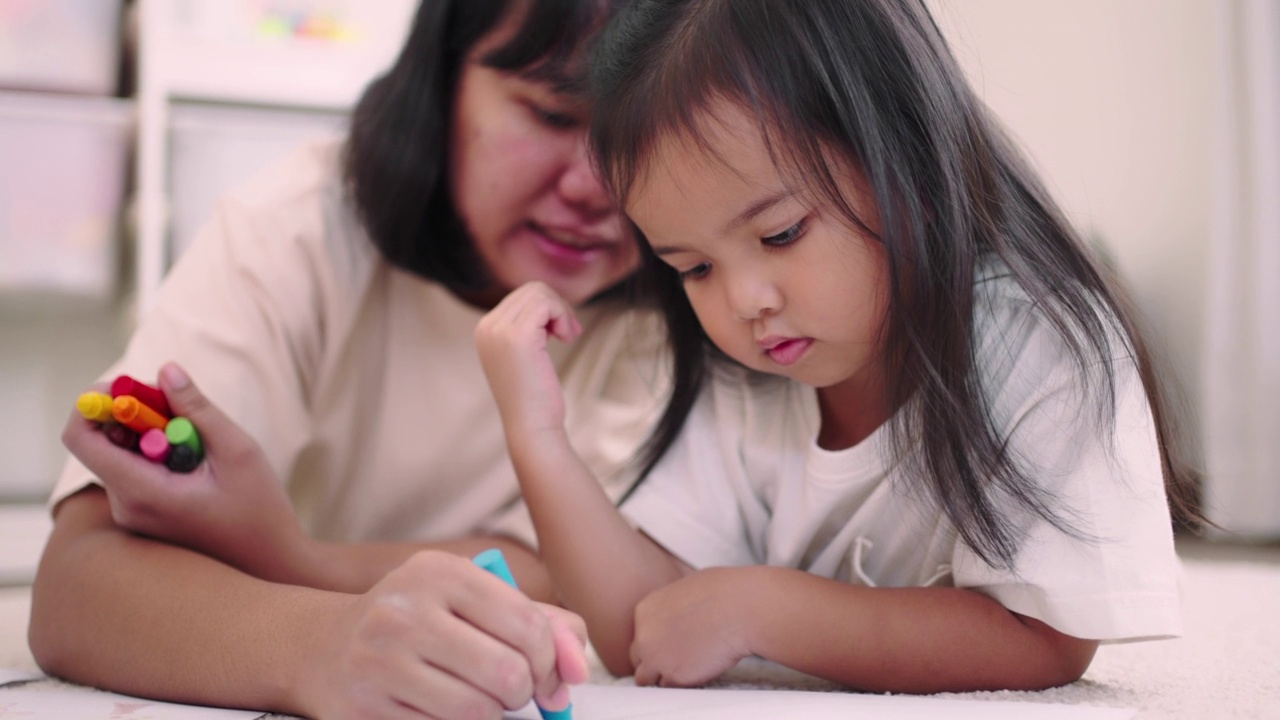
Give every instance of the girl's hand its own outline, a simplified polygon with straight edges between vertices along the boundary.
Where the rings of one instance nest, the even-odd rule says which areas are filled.
[[[564,423],[564,403],[561,385],[547,350],[548,338],[552,336],[567,343],[578,337],[582,329],[570,305],[544,283],[535,281],[524,285],[509,294],[479,322],[475,332],[478,353],[511,441],[512,430],[516,428],[533,432],[545,430],[562,431]]]
[[[694,572],[651,593],[636,606],[630,656],[637,684],[670,687],[688,687],[704,684],[730,669],[750,653],[740,601],[752,591],[741,568],[713,568]]]
[[[263,579],[282,582],[294,582],[308,562],[311,541],[300,528],[291,504],[257,443],[204,397],[177,364],[168,364],[161,369],[159,383],[176,415],[189,418],[201,436],[205,454],[203,462],[191,473],[177,473],[111,443],[96,424],[73,412],[61,436],[66,447],[101,480],[107,492],[114,522],[125,529],[199,551]]]
[[[295,691],[308,716],[320,718],[413,717],[448,718],[501,718],[503,710],[519,709],[533,697],[547,709],[562,710],[569,702],[568,684],[584,682],[588,675],[585,653],[586,631],[582,619],[566,611],[534,602],[465,558],[439,551],[423,551],[413,556],[363,595],[328,628],[315,632],[316,645],[308,655],[316,660],[304,669]]]

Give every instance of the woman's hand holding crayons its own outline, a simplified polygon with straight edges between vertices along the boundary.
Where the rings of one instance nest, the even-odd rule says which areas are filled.
[[[82,406],[73,413],[62,433],[65,446],[100,479],[107,492],[115,522],[128,530],[198,550],[263,579],[287,582],[309,572],[312,544],[299,525],[289,499],[256,442],[201,394],[182,369],[172,363],[161,369],[159,380],[160,399],[151,398],[145,406],[156,415],[167,414],[188,419],[200,432],[198,441],[205,458],[189,472],[179,473],[138,453],[121,450],[121,439],[107,436],[124,423],[104,424],[87,416]],[[161,411],[150,407],[165,403]]]

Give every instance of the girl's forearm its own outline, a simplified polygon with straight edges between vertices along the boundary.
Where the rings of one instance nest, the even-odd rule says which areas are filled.
[[[632,674],[629,650],[634,631],[634,609],[638,602],[655,589],[682,577],[685,567],[633,527],[621,515],[561,431],[534,436],[508,435],[512,459],[538,535],[540,555],[565,606],[583,616],[592,642],[607,668],[616,675]]]
[[[953,588],[861,588],[792,569],[757,567],[741,570],[758,575],[751,584],[760,591],[741,595],[751,618],[749,645],[754,653],[787,666],[866,691],[920,693],[1006,689],[1040,689],[1069,683],[1079,678],[1087,668],[1099,643],[1067,636],[1038,621],[1014,614],[991,598],[969,590]]]

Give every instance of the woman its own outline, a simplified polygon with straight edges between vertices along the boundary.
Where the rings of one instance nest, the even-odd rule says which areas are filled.
[[[505,449],[500,422],[474,354],[473,325],[508,291],[532,279],[545,282],[583,309],[586,341],[556,355],[581,450],[604,475],[625,481],[625,461],[644,436],[656,407],[640,338],[611,294],[637,264],[634,242],[586,158],[584,130],[589,105],[579,90],[581,46],[612,8],[597,0],[436,0],[424,3],[396,66],[370,87],[356,109],[347,143],[311,147],[224,200],[213,224],[182,257],[122,359],[103,377],[157,378],[177,411],[191,416],[205,436],[208,459],[193,475],[174,475],[112,445],[88,422],[72,417],[63,439],[82,464],[71,462],[54,492],[55,527],[35,583],[30,637],[34,655],[46,671],[75,681],[147,697],[320,716],[495,716],[536,696],[552,709],[562,700],[561,680],[582,679],[580,621],[529,601],[460,557],[494,545],[504,549],[523,588],[535,599],[552,600]]]

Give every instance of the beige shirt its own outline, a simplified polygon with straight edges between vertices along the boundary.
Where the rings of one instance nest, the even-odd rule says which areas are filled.
[[[465,304],[440,285],[390,266],[367,238],[341,191],[338,141],[312,144],[223,199],[214,218],[174,267],[123,356],[103,377],[126,373],[152,383],[164,361],[179,361],[206,395],[258,440],[314,536],[326,540],[437,539],[484,531],[505,533],[534,545],[534,534],[506,451],[501,423],[473,346],[473,329],[485,311]],[[657,381],[660,340],[655,319],[614,304],[596,304],[579,312],[585,333],[570,346],[552,342],[552,353],[565,389],[568,430],[572,443],[615,498],[630,480],[630,459],[660,411],[662,399]],[[96,479],[72,457],[54,489],[51,505]]]

